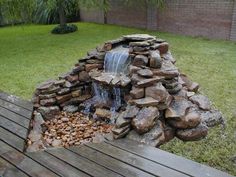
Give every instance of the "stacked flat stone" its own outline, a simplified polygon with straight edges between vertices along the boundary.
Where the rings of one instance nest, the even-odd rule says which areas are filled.
[[[169,49],[169,44],[164,40],[145,34],[135,34],[133,35],[127,35],[115,40],[109,41],[102,46],[90,51],[87,56],[81,59],[70,72],[60,76],[58,80],[51,80],[42,84],[37,88],[33,98],[36,111],[40,112],[46,120],[52,119],[62,110],[70,112],[80,111],[81,104],[95,94],[92,92],[91,80],[107,86],[111,88],[115,86],[125,90],[124,96],[127,106],[119,111],[113,131],[114,138],[120,138],[125,137],[154,146],[158,146],[170,140],[176,136],[183,141],[198,140],[206,136],[208,131],[208,127],[213,126],[223,121],[222,114],[211,106],[209,99],[198,92],[199,86],[197,83],[191,81],[186,75],[182,74],[174,64],[176,62]],[[128,75],[112,76],[104,72],[103,64],[106,52],[111,50],[121,45],[129,46],[129,55],[131,62]],[[106,108],[99,106],[94,113],[99,117],[103,117],[111,118],[111,112]]]

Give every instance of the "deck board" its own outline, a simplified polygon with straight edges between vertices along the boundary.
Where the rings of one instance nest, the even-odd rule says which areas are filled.
[[[11,111],[9,111],[9,110],[2,107],[0,107],[0,116],[2,116],[9,119],[14,122],[19,124],[28,129],[29,127],[30,120],[26,118]]]
[[[82,146],[78,147],[75,146],[68,149],[71,150],[76,153],[82,156],[87,158],[92,161],[96,163],[106,167],[112,170],[121,175],[128,176],[136,176],[149,177],[154,176],[127,164],[123,162],[113,158],[107,155],[97,151],[93,149],[86,146]]]
[[[3,100],[7,101],[11,103],[15,103],[14,104],[26,109],[28,109],[30,112],[33,108],[33,104],[30,102],[22,99],[16,96],[8,94],[4,92],[0,91],[0,98]]]
[[[108,177],[122,176],[112,171],[97,164],[93,162],[72,152],[63,148],[56,148],[58,149],[47,150],[47,152],[53,155],[69,164],[74,167],[78,169],[80,169],[86,173],[92,176],[103,177],[105,176]]]
[[[107,142],[105,143],[110,144],[116,147],[120,147],[118,148],[124,149],[129,152],[137,155],[147,159],[164,165],[169,168],[177,170],[195,177],[200,177],[198,176],[205,177],[223,177],[232,176],[225,173],[223,172],[207,166],[179,156],[167,152],[156,148],[141,144],[137,145],[138,144],[134,142],[127,139],[121,139],[123,140],[119,140],[112,142]]]
[[[30,157],[36,161],[41,164],[47,164],[47,167],[52,171],[60,175],[60,176],[73,177],[88,177],[89,175],[73,167],[69,164],[59,159],[48,153],[44,151],[40,151],[42,152],[32,153],[27,153]]]
[[[15,103],[8,102],[4,100],[0,99],[0,107],[2,107],[11,111],[22,116],[23,116],[28,119],[31,119],[32,113],[32,109],[31,111],[27,109],[26,109],[14,104]]]
[[[4,159],[0,157],[0,176],[7,177],[28,177],[28,175],[18,169],[14,166]]]
[[[36,162],[19,151],[18,151],[2,141],[0,141],[0,156],[6,160],[9,161],[16,166],[16,167],[30,176],[47,177],[56,177],[59,175],[57,175],[45,167]]]
[[[0,117],[0,127],[1,127],[5,129],[6,129],[14,134],[15,134],[20,137],[24,139],[26,139],[28,131],[29,130],[24,127],[19,125],[14,122],[12,122],[12,121],[1,116]]]
[[[139,169],[154,176],[158,176],[173,177],[173,176],[180,177],[190,176],[177,171],[173,170],[161,165],[141,157],[134,154],[129,153],[126,151],[109,145],[104,143],[94,144],[91,143],[86,145],[96,150],[104,153],[110,156],[115,159],[119,160],[123,162]]]

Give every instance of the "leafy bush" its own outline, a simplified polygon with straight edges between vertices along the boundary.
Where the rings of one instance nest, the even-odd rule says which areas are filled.
[[[70,33],[74,32],[78,30],[78,27],[76,25],[72,24],[67,24],[63,26],[59,25],[54,28],[51,32],[51,33],[56,34],[63,34]]]

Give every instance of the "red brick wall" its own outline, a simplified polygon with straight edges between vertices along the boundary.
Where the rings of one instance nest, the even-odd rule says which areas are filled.
[[[149,8],[144,5],[137,4],[133,4],[129,6],[121,3],[122,0],[111,0],[111,7],[107,15],[107,24],[113,24],[134,27],[142,28],[155,29],[162,31],[193,36],[201,36],[209,38],[220,39],[227,39],[236,40],[236,15],[232,15],[236,13],[236,0],[166,0],[165,8],[156,10],[154,7]],[[98,10],[81,10],[81,20],[84,21],[104,23],[104,13]]]
[[[158,30],[188,35],[195,36],[202,36],[210,38],[223,39],[229,39],[231,29],[232,19],[233,6],[234,2],[231,0],[165,0],[167,1],[165,10],[159,10],[157,17]]]
[[[94,9],[96,10],[92,9],[80,9],[80,20],[83,21],[89,22],[104,23],[104,14],[102,10]]]
[[[132,4],[129,6],[121,2],[123,0],[112,0],[111,3],[111,7],[108,13],[107,14],[107,23],[110,24],[115,24],[120,25],[133,27],[146,28],[147,12],[147,11],[146,7],[140,7],[140,5],[136,4]]]

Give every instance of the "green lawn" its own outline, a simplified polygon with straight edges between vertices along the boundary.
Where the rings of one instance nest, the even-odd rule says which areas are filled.
[[[38,25],[10,27],[0,28],[0,89],[27,99],[30,99],[34,90],[36,85],[50,78],[55,78],[61,73],[68,71],[79,58],[85,55],[87,51],[93,48],[107,40],[116,38],[124,34],[137,33],[147,33],[156,35],[167,40],[171,45],[172,52],[177,60],[177,66],[193,80],[200,83],[202,92],[210,98],[216,107],[222,111],[227,120],[227,126],[225,130],[220,127],[213,128],[206,139],[196,142],[189,142],[185,143],[176,139],[160,148],[194,160],[209,165],[236,175],[236,166],[231,162],[230,157],[236,155],[236,43],[226,41],[201,39],[166,33],[153,32],[144,30],[108,25],[102,25],[86,23],[78,23],[79,31],[75,33],[64,35],[53,35],[49,33],[53,26]]]

